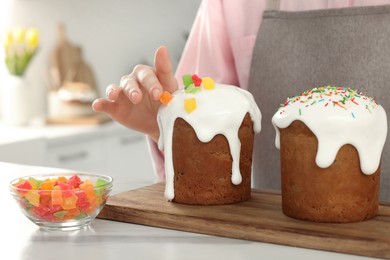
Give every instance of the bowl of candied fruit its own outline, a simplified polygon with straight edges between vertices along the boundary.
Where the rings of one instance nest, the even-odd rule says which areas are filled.
[[[9,186],[12,195],[18,204],[21,210],[26,217],[42,229],[57,230],[73,230],[82,228],[90,224],[103,208],[108,198],[113,186],[113,178],[109,176],[78,173],[62,173],[58,174],[46,174],[25,176],[12,180]]]

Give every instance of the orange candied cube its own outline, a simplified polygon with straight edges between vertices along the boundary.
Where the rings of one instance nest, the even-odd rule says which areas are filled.
[[[173,95],[167,91],[164,91],[160,97],[160,102],[165,105],[169,105],[167,104],[173,99]]]
[[[67,212],[65,216],[66,219],[73,219],[81,213],[79,209],[80,208],[75,208],[67,210]]]
[[[74,194],[73,194],[69,197],[63,198],[63,206],[62,204],[63,209],[67,210],[71,209],[75,209],[76,207],[77,199],[78,199],[76,195]]]
[[[48,180],[43,181],[40,186],[40,189],[43,190],[52,190],[53,188],[53,183],[50,179],[46,179]]]
[[[59,187],[56,186],[55,189],[52,190],[51,195],[51,199],[52,205],[58,205],[62,206],[63,202],[62,192],[59,188]]]

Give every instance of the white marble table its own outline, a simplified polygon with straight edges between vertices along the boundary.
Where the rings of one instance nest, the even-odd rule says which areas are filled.
[[[227,260],[234,259],[287,259],[344,260],[373,259],[368,258],[342,254],[262,243],[183,232],[97,219],[93,221],[90,227],[79,231],[60,232],[46,231],[41,230],[26,218],[21,212],[9,193],[8,184],[12,179],[29,174],[60,172],[66,171],[57,169],[0,163],[0,198],[1,206],[0,222],[2,226],[0,250],[0,259],[12,260],[17,259],[25,260],[34,259],[44,260],[79,259],[107,260],[112,259],[164,259],[171,260],[178,259],[182,260],[191,259],[223,259]],[[147,185],[149,183],[132,183],[132,176],[114,176],[114,194],[134,188]]]

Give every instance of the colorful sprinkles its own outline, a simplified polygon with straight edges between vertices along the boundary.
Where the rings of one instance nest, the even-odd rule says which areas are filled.
[[[302,106],[304,108],[312,106],[317,106],[321,105],[327,108],[331,103],[333,107],[338,107],[345,110],[354,106],[358,106],[362,99],[365,101],[365,108],[369,113],[373,112],[371,110],[375,108],[378,104],[374,98],[365,96],[365,93],[357,91],[356,89],[350,88],[330,86],[323,86],[321,87],[312,89],[301,93],[293,97],[287,99],[284,103],[280,105],[279,112],[281,114],[285,113],[285,108],[290,105],[299,102]],[[298,108],[298,113],[301,117],[303,113],[301,108]],[[352,118],[356,119],[356,114],[352,111],[351,114]]]

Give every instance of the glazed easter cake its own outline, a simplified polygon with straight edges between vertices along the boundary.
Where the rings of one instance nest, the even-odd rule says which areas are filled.
[[[252,96],[249,92],[234,86],[214,83],[212,78],[200,78],[196,75],[183,75],[184,88],[172,93],[164,92],[160,99],[163,104],[158,113],[158,122],[160,133],[158,144],[159,148],[164,151],[166,180],[165,198],[169,201],[185,204],[200,205],[220,205],[240,202],[250,199],[253,142],[254,134],[260,132],[261,113]]]
[[[385,111],[376,101],[355,89],[327,86],[310,90],[288,99],[279,109],[272,118],[272,122],[276,130],[276,146],[280,149],[282,190],[282,204],[283,212],[290,217],[317,222],[356,222],[376,217],[378,210],[378,198],[380,182],[380,168],[381,156],[387,133],[387,120]]]

